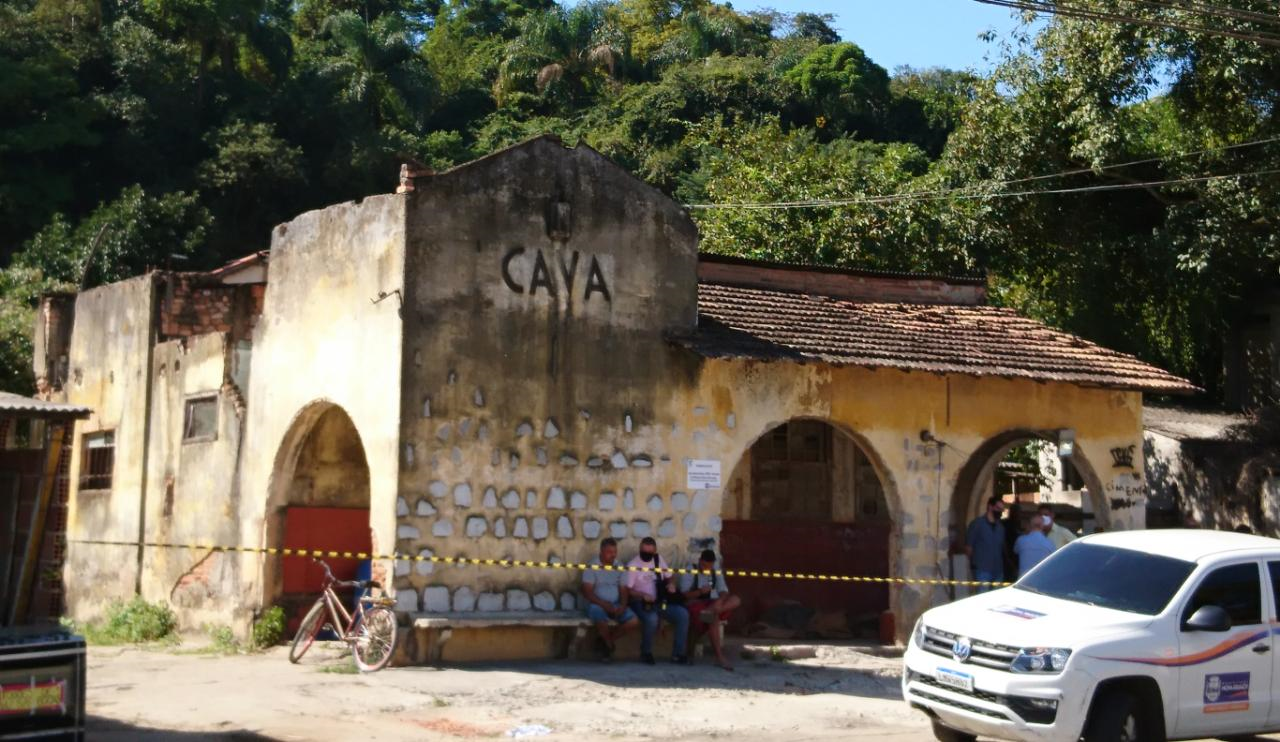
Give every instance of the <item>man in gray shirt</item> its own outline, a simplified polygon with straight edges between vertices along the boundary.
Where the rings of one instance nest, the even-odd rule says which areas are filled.
[[[584,571],[582,590],[587,601],[586,614],[596,626],[602,661],[611,662],[618,637],[639,627],[639,619],[628,606],[628,591],[625,585],[626,572],[621,570],[617,562],[617,541],[611,537],[601,541],[599,556],[591,561],[590,565],[601,567],[608,566],[616,569],[588,569]],[[616,622],[616,626],[611,626],[610,621]]]

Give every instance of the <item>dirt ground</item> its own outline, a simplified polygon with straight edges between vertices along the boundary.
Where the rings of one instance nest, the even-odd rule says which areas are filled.
[[[353,674],[350,659],[334,646],[317,646],[299,667],[290,664],[283,649],[252,655],[211,656],[186,649],[90,648],[87,698],[91,740],[325,740],[346,739],[397,740],[505,738],[520,726],[541,725],[552,731],[543,740],[632,739],[725,740],[824,740],[849,739],[911,741],[932,739],[923,717],[907,709],[898,696],[898,660],[844,647],[821,647],[815,659],[738,661],[732,674],[705,662],[689,667],[559,661],[447,668],[393,668],[371,675]]]

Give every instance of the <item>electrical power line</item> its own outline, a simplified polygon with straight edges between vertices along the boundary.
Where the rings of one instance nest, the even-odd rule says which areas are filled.
[[[1280,25],[1280,14],[1268,14],[1247,10],[1224,4],[1220,6],[1193,0],[1184,0],[1180,2],[1172,0],[1128,0],[1132,2],[1140,2],[1147,5],[1162,6],[1177,11],[1193,13],[1271,25]]]
[[[689,204],[686,208],[702,210],[728,209],[751,210],[780,210],[810,208],[832,208],[844,206],[868,204],[880,204],[904,201],[933,201],[953,199],[964,200],[983,200],[1041,195],[1085,193],[1157,188],[1164,186],[1280,174],[1280,167],[1264,170],[1168,179],[1162,180],[1050,189],[1037,189],[988,193],[960,192],[964,190],[890,194],[882,196],[788,202],[719,204]]]
[[[969,192],[981,187],[996,188],[1082,174],[1094,174],[1129,167],[1197,156],[1205,154],[1235,150],[1280,142],[1280,136],[1257,140],[1116,163],[1091,168],[1087,167],[1013,179],[975,183],[949,188],[907,192],[849,199],[812,199],[772,202],[748,202],[728,204],[689,204],[688,208],[699,209],[730,208],[801,208],[810,206],[838,205],[846,200],[849,204],[872,203],[886,203],[899,200],[921,200],[927,197]]]
[[[1280,47],[1280,36],[1240,32],[1197,24],[1168,20],[1160,20],[1086,8],[1048,0],[973,0],[979,3],[1049,15],[1054,15],[1092,20],[1103,20],[1151,27],[1169,30],[1180,30],[1253,42],[1264,45]]]

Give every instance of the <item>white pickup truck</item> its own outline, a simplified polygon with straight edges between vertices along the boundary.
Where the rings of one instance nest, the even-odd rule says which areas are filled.
[[[904,657],[903,694],[907,702],[930,716],[937,740],[959,742],[981,736],[999,739],[1106,742],[1244,736],[1280,729],[1280,540],[1214,531],[1152,530],[1100,534],[1080,539],[1052,555],[1011,587],[991,591],[927,611],[916,626]]]

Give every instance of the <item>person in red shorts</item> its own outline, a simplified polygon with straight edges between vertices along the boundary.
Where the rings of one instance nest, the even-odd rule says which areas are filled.
[[[717,559],[714,550],[707,549],[702,552],[696,565],[691,565],[687,571],[680,575],[679,590],[685,597],[690,620],[691,639],[696,643],[703,633],[710,631],[711,644],[719,666],[726,670],[734,669],[723,653],[721,625],[740,604],[739,598],[729,592],[722,573],[717,567]]]

